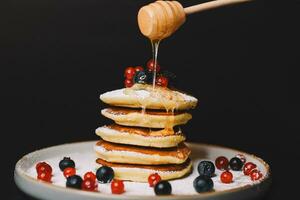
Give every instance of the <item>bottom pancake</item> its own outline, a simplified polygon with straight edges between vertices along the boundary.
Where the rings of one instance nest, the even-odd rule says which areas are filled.
[[[157,173],[161,176],[162,180],[167,180],[180,178],[186,175],[191,172],[192,167],[192,163],[190,159],[189,159],[185,162],[181,164],[176,165],[172,164],[164,165],[143,165],[127,164],[123,164],[106,162],[106,161],[99,158],[96,161],[96,163],[102,166],[107,166],[113,168],[115,175],[116,179],[133,181],[136,182],[148,182],[148,178],[150,174]]]

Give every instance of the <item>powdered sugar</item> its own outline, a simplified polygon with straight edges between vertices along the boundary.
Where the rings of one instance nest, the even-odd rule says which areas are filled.
[[[106,97],[115,98],[120,98],[128,96],[125,91],[125,88],[121,88],[123,89],[119,89],[107,92],[101,95],[100,94],[100,98],[108,98]],[[137,98],[144,99],[150,97],[151,93],[149,91],[141,89],[142,90],[136,90],[135,89],[134,94]],[[194,97],[189,95],[176,91],[173,92],[181,96],[185,101],[190,102],[195,102],[198,100]]]

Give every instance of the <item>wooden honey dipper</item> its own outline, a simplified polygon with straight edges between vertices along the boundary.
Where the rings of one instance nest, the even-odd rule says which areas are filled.
[[[249,1],[251,0],[216,0],[196,5],[184,8],[179,2],[175,1],[164,1],[160,0],[142,7],[138,13],[138,23],[141,33],[153,41],[161,40],[169,36],[173,33],[184,23],[186,19],[186,15],[211,9],[232,4],[240,3]]]

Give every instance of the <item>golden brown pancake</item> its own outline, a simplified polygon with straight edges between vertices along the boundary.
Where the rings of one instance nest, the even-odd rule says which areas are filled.
[[[114,107],[110,108],[107,108],[102,110],[101,112],[104,116],[113,120],[118,124],[128,126],[146,127],[151,128],[167,128],[165,127],[172,128],[178,125],[186,124],[192,117],[189,113],[183,112],[173,112],[155,111],[151,111],[147,110],[145,111],[134,109],[129,109],[123,108]]]
[[[173,129],[155,129],[136,127],[131,127],[123,126],[116,124],[104,126],[96,129],[96,134],[102,138],[103,140],[116,143],[136,145],[139,146],[145,146],[163,148],[173,147],[184,141],[185,141],[185,136],[181,132],[180,128],[176,128],[174,132]]]
[[[156,86],[153,91],[152,85],[144,84],[136,84],[130,88],[124,88],[104,93],[104,94],[100,95],[100,99],[104,102],[108,104],[113,106],[117,106],[135,108],[159,109],[164,110],[186,110],[194,108],[197,104],[198,100],[194,97],[185,93],[174,90],[164,87]]]
[[[130,145],[119,144],[103,141],[105,140],[100,140],[95,146],[94,148],[99,158],[109,162],[120,163],[137,164],[150,165],[173,164],[179,164],[183,163],[187,160],[189,155],[191,151],[184,143],[180,143],[177,147],[165,148],[161,149],[149,147],[142,147]]]

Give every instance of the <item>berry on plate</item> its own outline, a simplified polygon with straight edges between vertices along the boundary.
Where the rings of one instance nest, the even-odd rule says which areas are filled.
[[[161,181],[161,177],[160,176],[158,173],[153,173],[155,174],[150,174],[148,178],[148,182],[150,187],[154,187],[157,183]]]
[[[221,157],[216,158],[215,163],[216,168],[220,170],[227,170],[229,165],[229,162],[227,158],[223,156],[219,156]]]
[[[63,160],[62,159],[59,163],[59,168],[62,170],[60,171],[64,171],[65,168],[70,167],[75,168],[75,162],[69,157],[64,157]]]
[[[133,79],[134,76],[136,71],[134,67],[128,67],[125,69],[124,76],[125,77],[127,78],[125,79]]]
[[[254,181],[261,179],[263,175],[262,174],[259,170],[255,169],[251,171],[250,174],[251,180]]]
[[[103,166],[99,168],[98,169],[96,173],[96,176],[99,182],[102,183],[107,183],[111,182],[111,181],[114,177],[114,172],[112,168],[107,166]]]
[[[199,175],[203,175],[211,177],[214,175],[215,171],[215,167],[213,163],[214,162],[208,161],[201,161],[198,165],[198,169]]]
[[[222,173],[220,177],[220,179],[222,183],[226,183],[227,184],[232,182],[233,178],[233,174],[229,171],[226,171],[222,172]]]
[[[68,168],[65,168],[63,172],[64,176],[64,177],[69,178],[67,177],[72,176],[76,174],[76,169],[71,167],[66,167]]]
[[[52,174],[46,171],[38,173],[37,178],[38,180],[42,180],[46,182],[51,182]]]
[[[124,184],[122,180],[116,180],[114,179],[111,183],[111,190],[112,194],[121,194],[125,192],[124,187],[125,189]]]
[[[93,172],[89,171],[91,172],[86,172],[84,175],[84,179],[89,179],[96,180],[96,176]]]
[[[154,191],[156,195],[170,195],[172,191],[172,187],[170,183],[167,181],[161,181],[157,183],[154,188]]]
[[[96,180],[89,178],[85,179],[84,179],[81,184],[81,189],[87,191],[97,191],[98,185],[96,181]]]
[[[229,163],[230,168],[235,171],[237,171],[241,170],[243,166],[243,162],[241,161],[242,160],[236,157],[235,157],[231,158],[231,159]]]
[[[52,174],[52,168],[48,163],[44,162],[40,162],[36,164],[36,170],[38,174],[44,172],[51,174]]]
[[[211,178],[207,176],[203,175],[201,175],[197,177],[193,182],[194,189],[199,193],[203,192],[207,192],[212,190],[214,186],[214,184]]]
[[[246,175],[250,175],[251,171],[257,167],[256,164],[255,164],[251,162],[248,162],[244,165],[243,170],[244,174]]]
[[[72,175],[74,176],[69,176],[67,179],[66,183],[66,187],[74,188],[79,189],[81,189],[81,185],[83,180],[82,179],[81,177],[77,175]]]
[[[155,64],[153,59],[150,59],[147,63],[147,68],[149,72],[154,72],[155,68]],[[156,66],[156,72],[158,73],[160,70],[160,66],[157,61]]]

